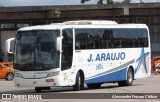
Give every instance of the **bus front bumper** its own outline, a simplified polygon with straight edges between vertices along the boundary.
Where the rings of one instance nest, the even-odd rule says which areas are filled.
[[[51,77],[36,79],[28,79],[16,77],[14,78],[15,86],[18,87],[46,87],[59,86],[63,86],[64,85],[61,78],[57,76],[53,76],[55,77]]]

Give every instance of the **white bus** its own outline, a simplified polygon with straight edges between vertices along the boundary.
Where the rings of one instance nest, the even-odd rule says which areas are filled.
[[[69,21],[61,23],[57,23],[49,25],[44,25],[27,27],[19,29],[16,36],[15,40],[14,61],[14,70],[15,78],[14,80],[17,87],[27,86],[28,87],[35,87],[35,92],[40,92],[45,89],[50,89],[50,87],[58,87],[73,86],[73,90],[77,91],[83,89],[85,84],[90,88],[99,88],[104,83],[113,82],[113,83],[117,82],[119,86],[128,86],[132,85],[134,79],[148,77],[151,75],[150,61],[151,60],[150,37],[148,27],[144,24],[118,24],[113,21],[82,20],[78,21]],[[6,49],[10,54],[10,44],[13,39],[8,39],[6,42]]]

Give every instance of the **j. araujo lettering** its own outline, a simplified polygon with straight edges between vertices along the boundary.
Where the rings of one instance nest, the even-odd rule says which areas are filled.
[[[127,55],[123,52],[120,52],[116,53],[100,53],[96,54],[95,58],[94,59],[92,54],[91,53],[88,59],[87,60],[88,62],[99,61],[109,61],[120,60],[124,60],[126,56]]]

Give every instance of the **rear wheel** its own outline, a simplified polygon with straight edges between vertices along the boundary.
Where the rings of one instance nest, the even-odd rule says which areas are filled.
[[[83,90],[84,88],[84,76],[82,74],[81,76],[79,72],[78,71],[76,78],[76,83],[73,87],[73,90],[76,91]]]
[[[132,72],[131,68],[129,68],[127,74],[127,80],[118,82],[118,85],[121,86],[131,86],[133,83],[133,70]]]
[[[9,81],[13,80],[14,78],[14,74],[12,73],[7,73],[6,78],[5,79]]]
[[[88,88],[94,89],[99,88],[101,87],[101,83],[97,83],[95,84],[87,84]]]

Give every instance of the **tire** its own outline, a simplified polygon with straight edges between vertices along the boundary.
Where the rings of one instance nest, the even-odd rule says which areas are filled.
[[[10,81],[14,79],[14,74],[12,73],[7,73],[6,77],[4,78],[9,81]]]
[[[127,74],[127,80],[123,81],[119,81],[118,84],[120,86],[131,86],[133,83],[133,70],[132,72],[131,68],[129,68]]]
[[[40,87],[35,87],[35,92],[39,93],[42,92],[42,88]]]
[[[125,86],[124,83],[124,81],[119,81],[118,84],[120,86]]]
[[[84,88],[84,76],[82,75],[80,75],[79,71],[76,76],[76,82],[74,86],[73,84],[73,90],[76,91],[83,90]]]
[[[101,83],[97,83],[95,84],[87,84],[88,88],[95,89],[100,88],[101,87]]]
[[[35,91],[38,93],[42,92],[42,90],[50,90],[52,88],[48,87],[35,87]]]

